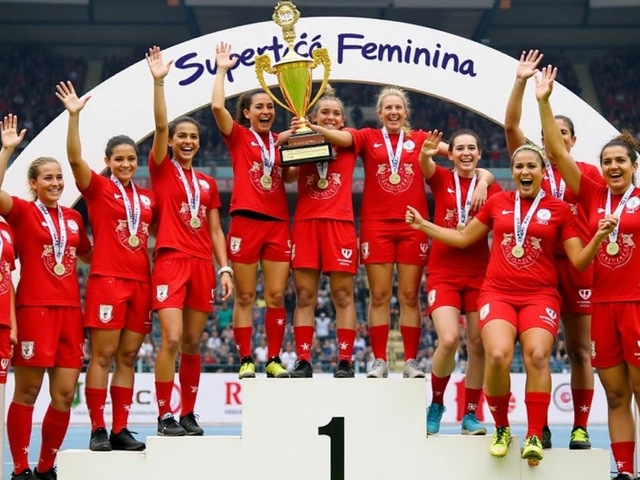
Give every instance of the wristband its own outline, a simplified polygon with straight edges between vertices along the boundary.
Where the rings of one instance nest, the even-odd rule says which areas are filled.
[[[220,276],[224,273],[228,273],[233,279],[234,273],[232,267],[228,266],[222,266],[224,267],[220,267],[217,272],[217,275]]]

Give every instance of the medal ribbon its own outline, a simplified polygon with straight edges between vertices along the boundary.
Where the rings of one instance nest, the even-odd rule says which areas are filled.
[[[133,200],[133,209],[127,195],[124,187],[120,181],[113,175],[111,175],[111,180],[119,190],[123,199],[127,220],[128,229],[131,236],[136,236],[139,228],[140,220],[140,203],[136,188],[132,180],[130,183],[132,188]]]
[[[267,176],[271,176],[272,169],[274,165],[275,161],[275,142],[272,134],[269,131],[269,150],[267,151],[265,144],[260,136],[257,132],[252,129],[250,129],[254,136],[259,146],[263,163],[263,174]]]
[[[399,170],[400,163],[402,152],[404,140],[404,131],[402,130],[400,131],[395,153],[393,151],[389,135],[385,127],[383,127],[382,130],[383,137],[387,151],[392,175],[393,174],[397,174]]]
[[[514,231],[516,238],[516,246],[521,247],[524,245],[529,224],[541,200],[545,195],[544,191],[541,188],[523,221],[521,223],[521,200],[519,191],[516,191],[515,197],[514,214]]]
[[[187,179],[182,167],[180,165],[174,158],[171,161],[178,171],[181,180],[187,197],[188,204],[192,218],[198,218],[200,203],[200,188],[196,177],[195,170],[192,165],[191,172],[191,180],[193,187],[193,195],[189,187]]]
[[[634,185],[630,185],[630,186],[624,194],[613,214],[618,217],[618,224],[609,236],[609,243],[616,243],[619,231],[619,229],[624,208],[628,201],[635,188]],[[605,209],[605,217],[611,215],[611,191],[612,190],[608,189],[606,202]]]
[[[474,173],[474,175],[469,186],[464,206],[464,209],[461,204],[461,189],[459,177],[457,170],[454,170],[455,193],[456,199],[456,204],[458,215],[458,222],[466,226],[471,208],[473,195],[477,181],[477,177]]]
[[[560,178],[560,185],[558,189],[556,186],[555,177],[552,166],[549,161],[545,161],[545,167],[547,175],[549,179],[550,186],[551,192],[553,197],[558,199],[563,200],[566,188],[566,184],[562,178]]]
[[[47,208],[40,200],[36,200],[35,204],[42,214],[49,230],[52,241],[52,243],[56,264],[62,264],[67,241],[67,236],[62,209],[58,204],[57,208],[60,233],[59,238],[51,216]]]

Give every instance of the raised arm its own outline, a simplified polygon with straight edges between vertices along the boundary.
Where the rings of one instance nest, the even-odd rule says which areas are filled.
[[[79,117],[80,113],[88,101],[92,97],[88,96],[83,97],[82,99],[78,98],[72,83],[68,80],[66,83],[60,82],[56,87],[56,96],[63,104],[69,114],[69,118],[67,136],[67,156],[75,179],[79,189],[84,190],[89,186],[93,172],[87,162],[83,160],[82,156],[81,145],[79,130]]]
[[[462,231],[442,227],[425,220],[415,208],[408,206],[405,216],[405,220],[412,228],[423,231],[432,238],[452,247],[463,249],[475,243],[488,235],[490,228],[486,225],[475,218],[470,221]]]
[[[594,259],[601,244],[615,228],[618,223],[618,218],[612,214],[599,221],[598,230],[588,244],[584,247],[581,238],[575,237],[564,241],[564,248],[570,261],[574,267],[580,271],[584,271]]]
[[[228,70],[234,67],[238,59],[230,57],[231,53],[231,45],[221,42],[216,48],[216,65],[217,71],[212,94],[211,107],[214,118],[222,135],[228,136],[232,133],[234,119],[231,114],[225,107],[225,97],[224,84],[226,75]]]
[[[147,64],[153,78],[154,92],[154,110],[155,130],[152,151],[154,160],[157,165],[161,164],[167,153],[169,136],[167,106],[164,91],[164,79],[170,70],[173,60],[165,64],[163,60],[160,47],[154,45],[146,55]]]
[[[419,159],[422,172],[425,178],[429,180],[432,178],[436,171],[436,164],[433,157],[439,153],[439,147],[442,137],[442,133],[437,130],[428,133],[427,139],[423,143],[421,150]]]
[[[538,73],[538,66],[544,55],[537,50],[530,50],[528,53],[523,51],[520,58],[515,81],[508,102],[505,114],[505,133],[508,152],[511,157],[516,149],[526,143],[526,138],[520,126],[522,111],[522,104],[527,81],[531,77]]]
[[[24,138],[26,133],[26,128],[18,133],[18,116],[10,114],[0,121],[0,134],[2,142],[2,147],[0,151],[0,187],[2,186],[8,163],[16,148],[20,145]],[[3,190],[0,193],[0,215],[4,215],[10,212],[13,207],[13,199],[8,193]]]
[[[564,140],[560,129],[556,123],[550,102],[550,98],[557,72],[557,68],[552,68],[550,64],[549,66],[543,68],[540,77],[536,77],[536,98],[538,102],[546,150],[551,155],[567,186],[575,195],[579,195],[580,183],[582,174],[575,161],[566,148]]]

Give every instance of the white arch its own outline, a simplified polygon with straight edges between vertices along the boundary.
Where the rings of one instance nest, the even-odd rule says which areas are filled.
[[[462,105],[501,124],[517,66],[517,60],[479,43],[429,28],[384,20],[338,17],[302,18],[297,26],[298,41],[295,51],[306,56],[314,44],[327,47],[332,59],[331,80],[393,84],[434,96]],[[252,62],[258,49],[272,56],[282,56],[284,48],[280,28],[270,21],[225,30],[200,37],[165,49],[164,60],[177,59],[165,83],[169,119],[196,110],[210,102],[216,44],[221,41],[230,42],[244,63],[231,72],[226,88],[228,96],[258,87]],[[88,94],[94,96],[82,114],[81,131],[84,157],[96,171],[103,170],[104,147],[109,137],[125,133],[138,142],[154,131],[152,107],[152,82],[145,61],[142,60],[99,85]],[[66,159],[65,144],[67,116],[64,112],[47,126],[25,149],[6,174],[5,187],[12,195],[27,196],[26,169],[32,159],[42,155],[53,156],[61,160],[67,184],[62,200],[63,205],[72,205],[78,196]],[[554,111],[570,116],[574,121],[579,139],[573,152],[576,158],[595,164],[601,146],[618,133],[616,129],[586,103],[561,85],[557,85],[553,97]],[[540,138],[540,125],[532,80],[528,85],[523,107],[522,127],[527,137],[535,141]],[[321,69],[316,69],[314,79],[321,79]],[[267,82],[276,83],[273,76]],[[430,125],[418,125],[426,130]]]

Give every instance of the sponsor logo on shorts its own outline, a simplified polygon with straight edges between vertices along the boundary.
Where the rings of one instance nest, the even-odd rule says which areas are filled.
[[[79,227],[76,221],[72,219],[71,219],[67,221],[67,225],[70,230],[75,233],[76,233],[79,231]]]
[[[592,359],[595,359],[596,357],[596,343],[595,341],[591,341],[591,355]]]
[[[420,249],[422,253],[422,256],[426,255],[428,248],[428,243],[420,243]]]
[[[111,305],[100,305],[99,308],[99,318],[103,323],[107,323],[111,321],[113,318],[113,306]]]
[[[350,249],[342,248],[341,251],[342,254],[345,259],[350,259],[352,256],[353,251]]]
[[[168,297],[168,285],[158,285],[156,288],[156,296],[157,300],[161,302],[165,301]]]
[[[21,355],[23,359],[28,360],[32,358],[35,354],[35,348],[34,341],[22,341],[21,344]]]
[[[490,312],[490,305],[491,304],[487,303],[486,304],[482,306],[479,313],[480,313],[480,320],[484,321],[488,316]]]
[[[353,263],[351,259],[353,254],[353,249],[343,248],[341,248],[341,250],[342,258],[338,258],[337,260],[339,265],[344,266],[349,266]]]
[[[361,255],[363,259],[367,259],[369,257],[370,253],[369,246],[369,242],[363,242],[361,245]]]
[[[8,369],[10,361],[8,358],[2,358],[0,361],[0,367],[2,372],[6,372],[7,368]]]
[[[590,289],[579,289],[578,293],[581,298],[586,301],[590,299],[592,294],[592,290]]]
[[[239,252],[241,248],[241,244],[242,240],[241,238],[232,236],[231,238],[230,236],[230,251],[235,254]]]
[[[435,289],[428,291],[428,305],[431,306],[435,303],[436,295],[436,291]]]
[[[545,310],[546,315],[540,315],[539,317],[543,322],[548,324],[555,328],[557,327],[557,313],[552,308],[547,307]]]

